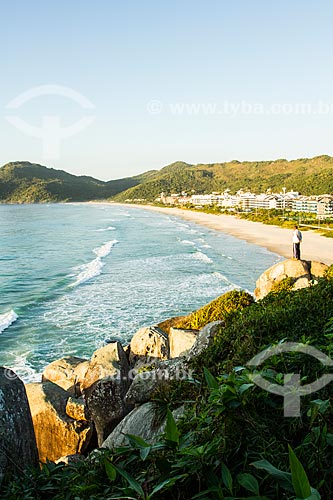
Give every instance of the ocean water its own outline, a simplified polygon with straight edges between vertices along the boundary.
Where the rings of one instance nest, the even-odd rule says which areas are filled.
[[[0,205],[0,365],[12,368],[25,382],[39,380],[43,368],[52,361],[68,354],[90,357],[93,351],[113,338],[127,343],[138,328],[154,324],[172,316],[187,314],[230,289],[241,288],[252,292],[259,274],[282,258],[265,249],[230,236],[169,215],[135,208],[103,204],[55,204],[51,205]]]

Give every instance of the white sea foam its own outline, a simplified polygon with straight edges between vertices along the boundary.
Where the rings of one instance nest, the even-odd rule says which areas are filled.
[[[197,260],[199,260],[206,263],[213,263],[212,259],[208,257],[209,256],[204,253],[199,251],[195,252],[197,253],[192,254],[193,258]]]
[[[115,230],[116,228],[112,226],[110,226],[106,228],[97,229],[94,231],[99,232],[103,232]]]
[[[18,355],[16,355],[11,368],[17,376],[18,376],[26,383],[38,382],[41,380],[42,374],[37,372],[33,368],[27,360],[27,356],[29,355],[29,351]]]
[[[77,277],[76,281],[70,286],[74,287],[86,282],[97,276],[101,273],[102,268],[104,264],[101,258],[97,257],[97,258],[85,265],[81,267],[82,271],[81,272]]]
[[[100,258],[103,258],[110,254],[111,251],[113,246],[118,243],[118,240],[110,240],[112,241],[107,242],[100,247],[97,248],[92,251]]]
[[[189,224],[184,223],[177,221],[174,223],[179,227],[189,228],[190,227]]]
[[[188,240],[180,240],[182,244],[186,245],[190,245],[195,246],[196,244],[195,242]]]
[[[217,271],[212,274],[214,278],[218,278],[218,279],[226,282],[232,284],[228,279],[228,278],[221,273]]]
[[[107,242],[100,247],[94,249],[93,251],[97,256],[94,260],[80,267],[81,271],[77,277],[75,282],[70,286],[75,287],[84,283],[101,274],[102,269],[104,265],[103,258],[109,255],[114,245],[119,242],[116,240],[112,240]]]
[[[1,315],[0,316],[0,333],[10,326],[12,324],[18,319],[18,315],[16,314],[14,310],[12,310],[8,312]]]

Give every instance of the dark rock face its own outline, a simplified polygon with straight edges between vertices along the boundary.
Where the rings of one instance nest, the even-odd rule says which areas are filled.
[[[107,345],[94,353],[84,379],[81,385],[82,390],[91,418],[95,425],[99,445],[101,445],[114,428],[120,421],[131,409],[123,400],[130,384],[129,375],[129,367],[127,357],[120,343],[116,342]]]
[[[0,484],[5,474],[10,473],[15,473],[22,474],[22,469],[34,466],[38,466],[38,455],[32,419],[25,389],[23,382],[17,377],[13,371],[0,367],[0,472]]]

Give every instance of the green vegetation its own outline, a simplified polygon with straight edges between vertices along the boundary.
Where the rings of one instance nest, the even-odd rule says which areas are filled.
[[[24,477],[8,478],[2,494],[4,500],[52,499],[56,500],[131,499],[187,500],[191,499],[212,500],[305,500],[330,499],[333,488],[333,413],[331,384],[317,392],[301,398],[301,418],[287,418],[283,417],[283,401],[281,397],[268,393],[254,385],[246,363],[256,354],[268,347],[290,341],[315,346],[328,356],[333,354],[333,267],[312,287],[292,292],[288,290],[289,282],[257,303],[253,303],[244,293],[229,294],[225,302],[224,326],[220,328],[211,347],[193,361],[194,377],[191,381],[174,382],[162,395],[156,394],[156,405],[164,404],[167,417],[167,425],[164,435],[157,444],[151,445],[134,436],[128,436],[129,446],[112,451],[106,450],[70,466],[48,464]],[[302,385],[316,380],[328,370],[317,360],[298,351],[270,357],[261,367],[261,374],[274,384],[283,384],[285,373],[300,373]],[[185,415],[177,424],[174,420],[171,411],[185,403]],[[199,316],[200,322],[216,319],[216,307],[212,307],[210,316],[203,307]]]
[[[228,315],[237,310],[240,310],[248,306],[254,302],[253,296],[244,291],[233,290],[224,294],[198,310],[186,316],[169,319],[159,324],[159,327],[168,333],[170,328],[170,327],[186,329],[200,329],[210,322],[220,320],[225,320],[228,316]]]
[[[241,162],[235,161],[224,163],[191,165],[183,162],[176,162],[159,170],[154,170],[132,177],[105,182],[86,176],[75,176],[62,171],[27,162],[12,162],[0,168],[0,201],[10,203],[31,203],[69,201],[85,201],[111,198],[118,201],[145,199],[152,202],[161,192],[170,193],[183,191],[201,193],[221,192],[227,188],[234,192],[240,189],[249,189],[255,192],[262,192],[270,188],[279,193],[284,185],[288,190],[295,189],[305,195],[329,193],[333,193],[333,158],[329,156],[321,156],[310,159],[300,159],[292,161],[282,160],[258,162]]]
[[[214,191],[221,192],[228,188],[233,192],[242,189],[250,190],[254,192],[264,192],[269,188],[276,192],[280,192],[284,186],[289,190],[297,190],[305,195],[329,193],[333,193],[333,158],[329,156],[321,156],[310,159],[301,159],[290,161],[283,159],[273,161],[251,162],[241,162],[235,161],[224,163],[191,165],[181,162],[177,162],[151,174],[144,182],[115,196],[114,200],[121,201],[139,199],[145,199],[152,202],[161,192],[170,193],[178,193],[184,191],[191,193],[191,189],[201,194]]]
[[[100,181],[91,177],[71,175],[63,171],[49,168],[39,165],[26,162],[10,163],[0,168],[0,201],[10,203],[38,203],[68,201],[84,201],[108,198],[121,191],[140,182],[141,177],[123,179],[107,182]]]

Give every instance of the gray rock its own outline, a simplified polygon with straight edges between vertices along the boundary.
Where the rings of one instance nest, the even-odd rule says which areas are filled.
[[[192,374],[191,370],[189,370],[183,358],[174,358],[176,359],[160,362],[158,363],[155,370],[141,372],[136,374],[130,387],[125,397],[125,402],[129,404],[140,404],[145,403],[151,400],[152,396],[157,389],[162,386],[168,384],[169,381],[176,380],[182,380],[191,378]]]
[[[126,355],[120,343],[116,342],[107,345],[96,351],[93,355],[84,379],[81,385],[82,392],[86,401],[89,413],[95,425],[98,439],[98,444],[101,445],[109,434],[119,422],[131,409],[123,400],[130,384],[129,375],[129,367]]]
[[[152,443],[156,442],[160,433],[161,424],[154,424],[155,416],[154,408],[151,403],[147,403],[134,409],[122,420],[103,443],[101,447],[110,449],[128,444],[128,440],[124,434],[130,434],[139,436],[147,442]]]
[[[133,381],[126,394],[124,399],[125,403],[130,404],[141,404],[150,401],[153,392],[157,389],[158,385],[156,381],[156,370],[151,371],[146,371],[138,374],[134,377]]]
[[[203,328],[200,331],[198,335],[194,344],[187,354],[186,359],[188,360],[199,355],[211,345],[216,334],[219,328],[225,325],[224,321],[215,321],[208,324]]]
[[[192,379],[192,371],[187,364],[189,360],[197,356],[210,346],[219,327],[224,325],[224,321],[215,321],[205,326],[196,336],[194,344],[187,352],[186,357],[179,357],[165,361],[159,361],[155,363],[156,366],[154,370],[138,372],[132,370],[131,373],[135,375],[132,383],[125,397],[125,402],[129,404],[142,404],[151,400],[152,396],[160,386],[167,384],[170,381],[177,380]]]
[[[156,412],[152,403],[145,403],[135,409],[123,419],[113,431],[102,445],[103,448],[113,449],[117,447],[123,446],[128,444],[128,440],[124,434],[130,434],[140,437],[150,444],[158,442],[159,438],[165,429],[165,420],[161,423],[156,418]],[[184,413],[184,406],[174,410],[173,415],[176,421],[182,417]]]
[[[6,368],[0,367],[0,454],[0,484],[5,474],[22,474],[23,469],[38,465],[38,455],[31,414],[25,389],[23,382],[18,378],[14,372]]]

